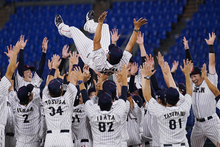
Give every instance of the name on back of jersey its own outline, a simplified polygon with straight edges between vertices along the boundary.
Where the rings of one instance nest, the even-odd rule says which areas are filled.
[[[165,119],[166,119],[177,116],[185,116],[185,112],[179,111],[173,111],[175,112],[168,113],[164,115]]]
[[[108,115],[110,114],[106,115],[108,114],[104,115],[101,115],[97,116],[97,121],[101,121],[106,120],[114,121],[115,120],[115,116],[113,115]]]
[[[48,100],[44,102],[48,105],[53,104],[66,104],[65,100],[62,100],[58,99],[56,100]]]
[[[28,112],[33,111],[33,108],[31,107],[26,109],[18,108],[17,107],[17,112],[23,112],[21,113],[25,112]]]

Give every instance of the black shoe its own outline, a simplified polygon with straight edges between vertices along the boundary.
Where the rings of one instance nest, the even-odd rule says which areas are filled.
[[[95,11],[91,10],[87,13],[86,17],[86,21],[94,19],[94,12]]]
[[[58,27],[62,22],[63,24],[63,19],[62,18],[58,13],[55,17],[55,21],[54,19],[55,25]]]

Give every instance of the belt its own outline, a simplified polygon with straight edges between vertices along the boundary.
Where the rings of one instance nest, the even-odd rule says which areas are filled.
[[[14,133],[6,133],[6,136],[9,136],[14,137]]]
[[[89,142],[89,139],[81,139],[80,143],[81,142]],[[75,143],[75,140],[73,140],[73,143]]]
[[[196,118],[197,121],[202,122],[206,121],[206,118]],[[211,116],[207,117],[207,120],[209,120],[213,118],[214,117]]]
[[[164,147],[170,147],[174,145],[171,144],[164,144]],[[179,145],[184,146],[185,146],[185,143],[182,143]]]
[[[67,130],[60,130],[60,133],[69,133],[71,131]],[[47,133],[47,134],[52,133],[52,130],[48,130]]]

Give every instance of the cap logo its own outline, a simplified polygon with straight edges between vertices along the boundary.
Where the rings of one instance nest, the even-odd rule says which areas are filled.
[[[194,67],[193,66],[192,73],[194,71]]]

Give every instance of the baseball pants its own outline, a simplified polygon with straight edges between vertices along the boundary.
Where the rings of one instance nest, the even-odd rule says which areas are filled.
[[[58,32],[61,33],[59,34],[65,36],[69,38],[72,38],[75,44],[80,56],[84,63],[88,65],[89,59],[87,58],[89,54],[93,51],[93,40],[92,40],[87,37],[77,28],[73,26],[69,27],[70,26],[63,24],[65,23],[61,23],[58,28]],[[108,47],[110,44],[110,37],[109,28],[108,24],[103,24],[102,31],[102,35],[101,40],[100,42],[103,49],[104,49],[107,55],[108,52]],[[92,26],[92,23],[88,23],[87,28],[90,28],[90,30],[96,29],[97,25],[94,24],[97,24],[93,21],[94,22]],[[91,28],[89,27],[90,25],[91,27]]]
[[[13,136],[7,136],[6,134],[5,139],[5,147],[15,147],[16,143],[16,138]]]
[[[29,143],[25,143],[17,141],[16,143],[16,147],[39,147],[40,145],[40,143],[38,142]]]
[[[191,146],[193,147],[204,146],[204,144],[207,138],[209,138],[212,142],[213,144],[217,146],[218,141],[219,143],[220,137],[219,139],[220,127],[220,121],[217,115],[214,115],[213,119],[209,120],[204,121],[206,122],[200,122],[196,121],[193,127],[192,133],[191,136]]]
[[[74,147],[92,147],[92,143],[91,140],[88,139],[88,143],[87,141],[83,141],[83,138],[82,140],[80,139],[78,140],[74,140]]]
[[[0,128],[0,147],[5,147],[5,129],[1,127]]]

